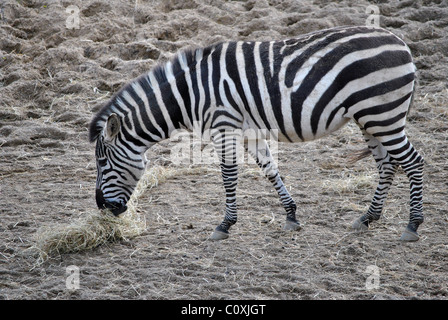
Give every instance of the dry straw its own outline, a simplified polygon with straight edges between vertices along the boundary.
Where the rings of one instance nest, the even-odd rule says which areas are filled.
[[[176,175],[201,173],[200,172],[207,168],[196,168],[176,169],[156,166],[146,171],[140,180],[130,199],[127,204],[128,208],[125,214],[115,217],[109,210],[93,210],[84,214],[78,219],[66,225],[59,225],[55,227],[47,227],[40,229],[37,233],[35,245],[29,249],[37,256],[37,264],[41,264],[51,257],[66,253],[73,253],[93,249],[105,243],[123,240],[128,240],[141,234],[146,228],[146,221],[144,215],[137,213],[138,200],[145,191],[155,187],[170,177]]]

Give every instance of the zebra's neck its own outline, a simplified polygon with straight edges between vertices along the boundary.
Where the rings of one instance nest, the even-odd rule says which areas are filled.
[[[180,52],[175,58],[163,64],[158,65],[150,71],[131,82],[118,93],[112,101],[109,112],[115,112],[121,115],[126,128],[127,140],[131,139],[137,145],[147,149],[154,144],[170,137],[173,131],[180,129],[193,130],[194,121],[200,121],[201,117],[192,110],[197,102],[194,98],[198,96],[198,82],[196,76],[196,62],[201,60],[202,49]]]

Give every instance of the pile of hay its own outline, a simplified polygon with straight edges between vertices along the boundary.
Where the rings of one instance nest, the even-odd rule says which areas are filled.
[[[35,245],[29,249],[37,256],[37,264],[43,263],[50,257],[66,253],[71,253],[78,252],[95,248],[107,242],[111,242],[123,240],[128,240],[141,234],[146,228],[146,221],[143,215],[137,213],[138,200],[145,191],[155,187],[170,177],[181,174],[194,174],[204,169],[199,168],[195,169],[189,168],[176,170],[171,168],[165,168],[160,166],[156,166],[146,171],[137,186],[127,204],[128,207],[127,212],[118,217],[114,216],[109,210],[93,210],[84,214],[78,219],[66,225],[59,225],[55,227],[49,227],[41,228],[37,233]]]

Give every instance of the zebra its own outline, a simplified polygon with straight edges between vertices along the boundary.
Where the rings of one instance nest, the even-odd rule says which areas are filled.
[[[124,86],[99,110],[90,123],[89,136],[91,142],[96,142],[95,154],[97,166],[96,201],[99,208],[111,210],[116,216],[126,211],[126,204],[147,164],[145,152],[155,144],[169,137],[176,129],[185,128],[191,131],[194,123],[200,123],[203,131],[213,129],[216,134],[212,137],[213,145],[218,155],[226,198],[224,219],[214,230],[210,238],[218,240],[228,238],[230,227],[237,222],[236,194],[238,167],[232,152],[235,137],[232,130],[259,129],[276,130],[279,142],[302,142],[321,138],[337,130],[352,119],[359,127],[368,146],[359,158],[372,154],[379,172],[379,182],[367,212],[354,221],[351,227],[357,232],[367,230],[374,221],[379,219],[394,176],[400,166],[408,177],[410,185],[410,209],[409,222],[401,237],[402,241],[418,241],[417,229],[423,221],[423,158],[409,141],[405,132],[405,125],[415,89],[416,71],[409,48],[401,39],[383,28],[363,26],[349,26],[321,30],[290,39],[274,41],[225,41],[204,47],[182,50],[169,61],[161,63]],[[261,137],[253,143],[248,143],[246,148],[275,189],[286,212],[286,221],[283,228],[287,230],[300,230],[301,226],[296,217],[297,206],[284,184],[265,139]]]

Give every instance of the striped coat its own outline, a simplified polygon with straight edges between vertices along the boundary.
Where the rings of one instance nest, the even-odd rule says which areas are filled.
[[[422,177],[423,159],[408,140],[404,128],[414,89],[415,69],[409,49],[403,41],[388,31],[380,28],[360,27],[341,27],[311,33],[294,39],[262,42],[238,41],[225,42],[202,48],[183,51],[170,61],[159,65],[128,84],[113,97],[93,119],[90,128],[90,141],[97,141],[97,157],[105,165],[98,165],[97,202],[100,207],[112,208],[117,214],[126,210],[125,204],[144,169],[143,153],[155,143],[170,137],[173,132],[180,128],[192,129],[198,122],[203,130],[214,129],[221,133],[234,129],[261,129],[276,130],[279,141],[298,142],[320,138],[336,130],[352,119],[357,123],[377,164],[380,175],[379,184],[367,213],[354,222],[353,227],[358,230],[366,230],[371,222],[378,219],[398,165],[403,167],[410,180],[411,205],[410,222],[403,235],[402,240],[418,240],[417,227],[423,221],[422,206]],[[226,194],[225,220],[216,228],[213,237],[217,239],[226,238],[230,227],[237,221],[236,200],[237,167],[233,156],[222,152],[233,140],[226,134],[213,136],[221,166]],[[287,214],[286,228],[295,230],[301,228],[295,216],[296,205],[284,186],[265,141],[261,140],[248,149],[277,191]]]

